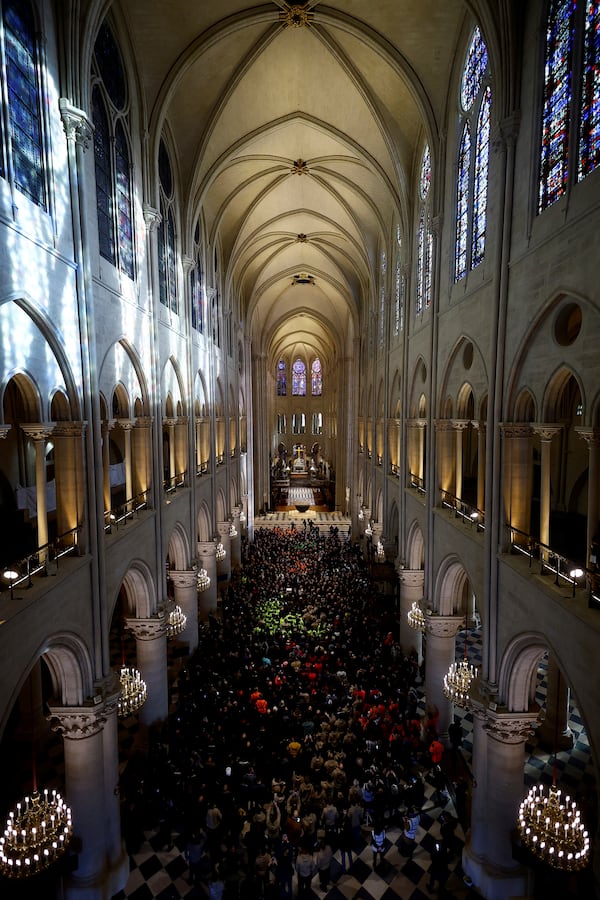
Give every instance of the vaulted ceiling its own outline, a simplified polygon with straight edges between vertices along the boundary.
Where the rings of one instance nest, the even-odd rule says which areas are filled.
[[[301,6],[278,0],[256,5],[240,0],[160,0],[128,0],[122,5],[139,70],[143,97],[151,135],[167,129],[177,162],[189,236],[201,209],[208,239],[220,241],[226,284],[241,294],[241,315],[250,324],[254,344],[273,359],[306,348],[308,357],[318,353],[327,365],[349,352],[358,333],[362,305],[371,303],[379,250],[398,221],[404,234],[411,224],[411,187],[424,137],[434,145],[445,107],[456,43],[467,12],[462,0],[310,0]]]

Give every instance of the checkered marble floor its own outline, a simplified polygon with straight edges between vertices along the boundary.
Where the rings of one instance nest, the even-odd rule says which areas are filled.
[[[439,894],[427,891],[428,873],[431,860],[430,853],[440,834],[439,815],[443,810],[455,814],[451,800],[446,800],[442,807],[432,802],[433,786],[426,780],[426,799],[422,811],[416,846],[410,860],[400,853],[401,829],[395,825],[388,828],[383,859],[373,869],[373,857],[370,845],[366,844],[358,855],[353,854],[353,863],[343,870],[339,850],[335,854],[331,871],[331,884],[326,892],[320,891],[318,874],[314,878],[312,884],[312,897],[330,900],[392,900],[397,897],[406,900],[423,900]],[[112,900],[169,900],[202,898],[209,896],[204,886],[193,887],[189,881],[189,871],[183,855],[183,840],[179,835],[173,834],[173,849],[164,852],[157,847],[155,834],[149,831],[139,853],[130,858],[131,871],[126,889],[115,896]],[[464,833],[459,825],[456,832],[456,852],[450,863],[450,874],[445,886],[446,896],[463,900],[480,896],[464,884],[460,862]]]

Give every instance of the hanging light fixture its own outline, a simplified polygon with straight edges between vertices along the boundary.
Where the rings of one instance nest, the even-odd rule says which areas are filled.
[[[370,520],[365,528],[364,533],[367,537],[371,537],[373,533],[373,530],[370,522]]]
[[[238,533],[235,527],[235,525],[232,521],[229,532],[230,538],[235,538],[238,534]]]
[[[358,513],[358,518],[361,522],[362,521],[364,520],[364,511],[362,506],[361,506]]]
[[[554,868],[566,871],[576,871],[585,867],[588,861],[590,848],[589,836],[582,821],[576,804],[568,795],[561,802],[561,791],[556,787],[557,765],[558,718],[555,720],[553,782],[546,797],[544,785],[540,784],[532,787],[527,796],[520,805],[518,827],[522,840],[529,850],[541,860]],[[558,704],[561,673],[558,669],[556,699]]]
[[[215,554],[217,562],[222,561],[226,556],[226,551],[221,541],[217,545]]]
[[[172,638],[180,634],[186,629],[187,619],[180,606],[171,601],[167,605],[167,637]]]
[[[246,521],[246,516],[243,510],[240,513],[239,519],[240,523],[245,523]]]
[[[464,658],[459,662],[453,662],[444,678],[443,687],[443,691],[445,695],[454,705],[467,708],[470,700],[470,691],[473,680],[477,677],[478,669],[469,663],[467,656],[467,641],[468,631],[467,618],[465,615],[465,633]]]
[[[45,789],[38,792],[35,752],[35,736],[32,728],[32,793],[17,803],[14,809],[9,812],[3,833],[0,837],[0,874],[11,879],[21,879],[45,870],[59,859],[65,852],[71,840],[73,832],[71,810],[57,791]],[[30,681],[32,694],[34,684]]]
[[[137,668],[126,666],[124,658],[125,654],[124,643],[124,638],[122,641],[122,662],[119,679],[120,681],[120,694],[118,702],[117,715],[122,718],[127,717],[141,708],[145,701],[147,696],[147,688],[146,684]]]
[[[381,540],[378,540],[375,551],[375,557],[378,562],[385,562],[385,551]]]
[[[206,569],[203,568],[202,567],[198,573],[197,580],[197,588],[198,592],[203,592],[207,590],[210,586],[211,580],[208,574]]]
[[[417,601],[413,601],[412,605],[407,614],[408,625],[415,630],[425,632],[426,628],[426,621],[425,616]]]

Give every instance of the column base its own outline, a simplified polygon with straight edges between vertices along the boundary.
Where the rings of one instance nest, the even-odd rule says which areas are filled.
[[[123,845],[122,852],[118,860],[114,862],[111,868],[88,878],[80,878],[76,871],[64,880],[64,900],[107,900],[124,889],[127,883],[129,875],[129,857]]]
[[[465,875],[469,876],[479,893],[488,900],[512,900],[516,898],[520,900],[527,900],[530,896],[530,872],[521,866],[508,870],[499,867],[482,858],[475,856],[468,842],[463,851],[462,865]]]

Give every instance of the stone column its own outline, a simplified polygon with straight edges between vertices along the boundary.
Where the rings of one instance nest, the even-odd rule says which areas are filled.
[[[38,423],[36,424],[21,424],[21,428],[29,438],[33,441],[35,448],[36,474],[37,528],[37,537],[38,547],[44,547],[48,544],[47,490],[45,453],[46,441],[53,432],[55,425],[51,423]],[[49,552],[45,549],[40,552],[40,561],[46,560]]]
[[[472,779],[471,812],[470,821],[469,844],[470,853],[476,858],[483,858],[486,848],[486,827],[489,814],[489,810],[486,785],[488,766],[486,722],[486,710],[480,703],[472,702],[473,724]]]
[[[416,630],[408,625],[408,613],[415,601],[419,603],[423,599],[424,577],[424,570],[401,569],[399,572],[400,594],[400,643],[405,654],[409,654],[413,651],[417,653],[419,664],[422,660],[422,632]]]
[[[458,419],[452,419],[451,424],[455,432],[455,495],[458,500],[462,500],[463,464],[463,432],[470,425],[470,420]]]
[[[86,896],[100,896],[102,886],[106,879],[109,855],[109,849],[120,843],[120,820],[108,813],[113,800],[108,796],[118,781],[118,770],[111,773],[111,783],[107,785],[104,752],[103,729],[107,720],[107,710],[103,704],[97,707],[49,707],[51,727],[63,735],[65,774],[65,798],[72,811],[74,833],[80,842],[77,870],[69,876],[65,891],[67,898],[82,898]]]
[[[236,504],[232,511],[232,526],[236,533],[235,537],[230,535],[231,565],[232,570],[238,569],[241,565],[241,526],[240,517],[242,510],[242,506]]]
[[[174,588],[174,599],[176,604],[180,606],[187,619],[186,628],[178,637],[178,642],[186,646],[191,656],[198,645],[198,601],[197,580],[198,574],[196,569],[191,570],[169,570],[169,576]]]
[[[115,420],[102,421],[101,433],[102,438],[103,476],[103,492],[104,512],[107,513],[112,507],[111,485],[110,478],[110,439],[109,434],[115,424]]]
[[[83,444],[86,422],[59,422],[54,426],[53,437],[55,448],[56,507],[57,519],[57,531],[60,536],[75,529],[83,520],[85,504],[85,486],[83,468],[84,449]],[[75,543],[78,537],[74,534],[68,539],[68,543]]]
[[[455,494],[455,474],[454,470],[455,456],[452,439],[452,423],[450,420],[443,419],[435,421],[436,439],[438,453],[437,457],[438,473],[438,484],[440,489],[444,492],[451,494]]]
[[[553,436],[561,431],[563,426],[559,424],[534,424],[532,428],[534,433],[540,436],[541,446],[541,474],[540,497],[540,542],[549,547],[550,534],[551,490],[551,445]],[[548,558],[547,551],[543,557]]]
[[[217,607],[217,569],[215,553],[216,553],[216,545],[214,540],[197,542],[197,549],[200,566],[205,569],[210,579],[210,585],[208,589],[199,594],[199,616],[201,620],[206,620],[210,612],[214,612]]]
[[[600,480],[600,429],[590,429],[578,427],[574,430],[587,442],[589,455],[588,476],[587,519],[587,551],[586,558],[588,568],[600,568],[600,558],[594,561],[589,558],[592,539],[597,535],[600,517],[600,492],[599,488]]]
[[[547,688],[545,717],[537,732],[539,742],[541,746],[553,753],[555,749],[562,750],[570,749],[573,745],[573,734],[568,724],[570,691],[566,679],[562,676],[554,656],[549,654],[547,668]]]
[[[438,729],[440,735],[445,735],[453,715],[453,703],[447,699],[443,691],[443,680],[456,656],[455,645],[455,636],[464,624],[464,616],[444,616],[428,613],[426,617],[426,634],[427,638],[426,657],[425,691],[426,699],[429,704],[437,706],[440,714]]]
[[[175,429],[177,422],[177,418],[173,417],[163,417],[163,425],[166,426],[169,440],[168,482],[168,487],[171,487],[176,473],[175,436]]]
[[[175,470],[174,475],[182,475],[187,472],[188,466],[188,449],[187,444],[189,417],[180,415],[177,419],[177,424],[175,430]],[[188,482],[187,473],[186,475],[186,483]]]
[[[168,714],[167,644],[166,614],[162,611],[149,618],[125,618],[125,625],[134,634],[136,641],[136,653],[137,667],[147,686],[147,698],[139,713],[140,723],[147,728],[151,726],[165,721]]]
[[[527,424],[502,423],[501,428],[504,446],[503,459],[503,491],[506,521],[525,535],[530,535],[531,519],[532,480],[533,476],[531,453],[531,427]]]
[[[124,842],[121,837],[121,818],[119,784],[119,766],[118,721],[117,716],[119,693],[118,676],[114,673],[107,687],[104,705],[105,722],[102,733],[106,806],[105,810],[106,820],[106,846],[109,869],[111,873],[111,889],[113,894],[121,890],[129,875],[129,859]]]
[[[524,745],[537,719],[537,712],[509,713],[505,711],[493,711],[488,708],[485,713],[481,749],[486,757],[483,783],[478,781],[473,793],[473,812],[470,841],[463,853],[463,866],[483,895],[493,900],[511,896],[522,896],[526,894],[527,874],[512,857],[511,833],[515,830],[519,805],[526,792],[523,782]]]
[[[118,425],[122,428],[124,435],[125,484],[126,488],[125,492],[128,510],[130,506],[129,501],[134,497],[133,486],[132,451],[131,442],[132,430],[135,424],[135,419],[118,418],[117,421]]]
[[[217,528],[219,539],[223,546],[226,556],[221,560],[217,560],[217,572],[220,577],[229,580],[231,575],[231,540],[230,533],[231,523],[227,521],[225,522],[217,522]]]
[[[484,421],[472,421],[472,425],[477,431],[478,448],[477,465],[477,506],[478,510],[485,512],[485,479],[486,457],[486,425]]]

